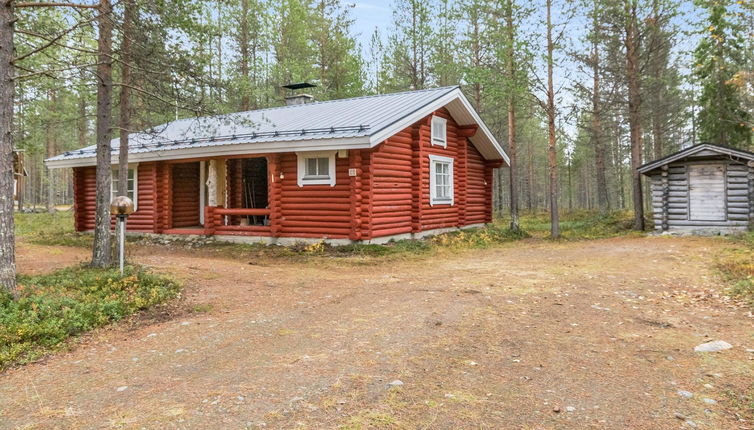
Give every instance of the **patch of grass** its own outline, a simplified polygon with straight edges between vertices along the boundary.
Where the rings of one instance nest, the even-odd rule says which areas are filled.
[[[67,340],[93,329],[122,319],[141,310],[160,304],[178,295],[180,286],[176,280],[148,272],[138,267],[130,267],[122,277],[116,269],[106,270],[79,267],[71,267],[48,274],[33,276],[19,276],[18,282],[20,297],[15,301],[6,293],[0,293],[0,370],[12,365],[33,360],[62,346]]]
[[[84,247],[91,247],[93,239],[92,235],[82,234],[75,231],[74,226],[73,212],[69,209],[52,214],[46,213],[16,213],[15,216],[16,235],[30,243],[42,245]]]
[[[633,230],[633,211],[614,211],[601,215],[596,211],[578,210],[580,211],[564,212],[560,214],[560,230],[562,239],[569,240],[582,240],[606,238],[624,235],[639,235],[644,233]],[[524,213],[520,218],[521,228],[533,236],[542,238],[550,236],[550,214],[546,212],[538,212],[536,213]],[[510,222],[510,218],[501,218],[496,223],[506,225]]]
[[[197,304],[192,307],[191,307],[190,311],[193,313],[207,313],[212,312],[214,308],[212,304],[206,303],[204,304]]]
[[[722,275],[725,281],[729,283],[730,287],[727,292],[731,296],[746,301],[750,304],[754,304],[754,231],[741,236],[734,237],[731,239],[742,246],[727,250],[717,260],[716,266]]]

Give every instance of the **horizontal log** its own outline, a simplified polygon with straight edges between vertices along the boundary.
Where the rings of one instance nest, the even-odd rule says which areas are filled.
[[[214,208],[213,210],[216,215],[226,215],[249,216],[263,216],[271,214],[271,210],[264,208]]]
[[[729,221],[710,221],[688,220],[672,220],[668,223],[671,225],[680,226],[697,226],[701,227],[710,226],[746,226],[747,222],[741,220]]]

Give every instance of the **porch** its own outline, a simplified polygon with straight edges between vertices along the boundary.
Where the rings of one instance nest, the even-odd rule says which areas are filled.
[[[168,197],[163,213],[163,234],[272,236],[272,232],[270,203],[269,166],[276,156],[216,159],[190,161],[178,160],[164,163],[163,184]]]

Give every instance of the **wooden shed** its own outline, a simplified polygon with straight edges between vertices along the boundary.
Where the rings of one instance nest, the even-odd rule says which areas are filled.
[[[136,204],[136,212],[128,218],[128,231],[159,234],[207,235],[226,240],[277,243],[325,239],[334,243],[383,242],[393,239],[412,238],[486,224],[492,220],[492,169],[509,164],[506,154],[458,87],[442,88],[293,105],[225,115],[177,120],[129,136],[129,195]],[[50,168],[73,168],[75,224],[78,231],[92,231],[95,220],[95,146],[61,154],[46,161]],[[119,141],[112,140],[112,163],[117,164]]]
[[[655,229],[659,231],[701,233],[699,234],[723,234],[745,231],[754,227],[754,153],[707,143],[701,143],[641,166],[638,171],[651,179],[652,205]]]

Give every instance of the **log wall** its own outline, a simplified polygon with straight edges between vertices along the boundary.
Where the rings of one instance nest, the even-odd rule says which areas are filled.
[[[283,174],[283,179],[276,178],[280,183],[280,195],[279,199],[280,211],[278,218],[280,225],[279,236],[296,237],[348,238],[351,233],[351,201],[350,194],[351,182],[348,176],[349,158],[340,158],[336,156],[336,185],[307,185],[299,188],[297,181],[297,155],[293,153],[280,154],[279,168]]]
[[[156,192],[157,174],[157,163],[139,163],[137,170],[137,185],[139,189],[137,196],[137,210],[127,219],[127,229],[131,231],[144,232],[155,232],[155,216],[159,192]],[[96,171],[95,167],[82,167],[74,169],[74,223],[77,231],[88,231],[94,229],[95,221]],[[114,216],[112,222],[114,227],[115,220]]]
[[[746,164],[724,159],[716,160],[674,162],[664,166],[651,176],[651,191],[654,222],[655,229],[661,231],[679,229],[717,228],[737,230],[744,229],[753,221],[754,211],[754,194],[751,190],[754,176],[754,166],[750,167]],[[690,210],[689,173],[689,166],[705,164],[723,165],[724,171],[724,189],[725,219],[719,220],[696,220]]]

